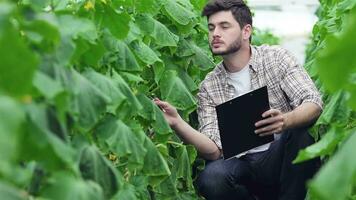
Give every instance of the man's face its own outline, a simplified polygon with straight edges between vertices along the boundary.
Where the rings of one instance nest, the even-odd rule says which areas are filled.
[[[231,11],[220,11],[215,13],[210,16],[208,20],[209,38],[210,49],[214,55],[225,55],[237,52],[241,48],[242,38],[241,28],[237,21],[234,18]]]

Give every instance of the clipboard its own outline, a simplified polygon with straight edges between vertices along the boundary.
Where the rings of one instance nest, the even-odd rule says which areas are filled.
[[[218,124],[223,151],[224,159],[228,159],[246,151],[270,142],[274,141],[274,136],[270,135],[262,137],[254,133],[256,129],[254,124],[258,121],[263,119],[262,114],[266,111],[270,109],[268,95],[267,86],[265,86],[230,100],[215,107],[217,115]]]

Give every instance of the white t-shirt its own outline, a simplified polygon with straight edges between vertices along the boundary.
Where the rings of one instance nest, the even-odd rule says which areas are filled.
[[[235,94],[234,97],[240,96],[251,91],[251,79],[249,71],[249,67],[248,65],[244,67],[244,68],[237,72],[232,73],[228,72],[228,83],[234,86],[235,90]],[[246,154],[251,153],[261,152],[266,150],[269,148],[270,144],[271,143],[267,143],[267,144],[262,145],[249,150],[241,153],[234,157],[240,157]]]

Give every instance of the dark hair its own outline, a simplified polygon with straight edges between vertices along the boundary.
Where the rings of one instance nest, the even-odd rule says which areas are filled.
[[[244,2],[243,0],[210,0],[203,9],[202,14],[202,16],[207,16],[208,18],[213,14],[220,11],[225,11],[230,10],[232,13],[234,17],[239,24],[242,29],[245,25],[250,24],[252,27],[252,19],[251,12],[249,8]]]

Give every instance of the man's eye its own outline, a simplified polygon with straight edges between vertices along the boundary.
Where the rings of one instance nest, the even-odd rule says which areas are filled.
[[[213,31],[215,27],[208,27],[209,32],[210,31]]]
[[[230,27],[228,26],[222,26],[223,29],[228,29]]]

